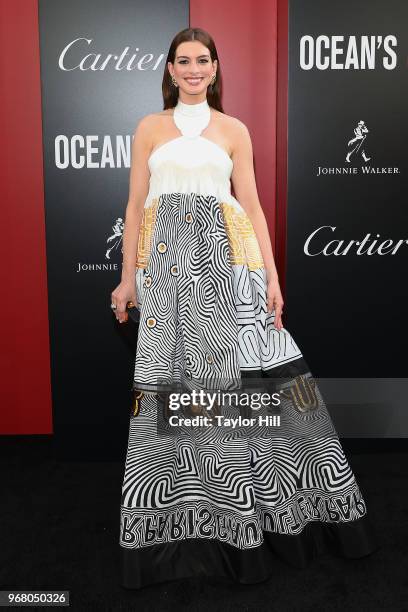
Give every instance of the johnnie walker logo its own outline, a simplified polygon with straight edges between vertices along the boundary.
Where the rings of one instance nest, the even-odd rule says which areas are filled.
[[[111,252],[116,253],[118,252],[122,253],[122,247],[119,252],[119,248],[122,244],[124,225],[123,219],[120,216],[116,221],[112,227],[113,234],[108,237],[106,242],[110,245],[105,254],[105,259],[111,259]]]
[[[328,167],[318,166],[318,170],[316,176],[344,174],[350,175],[363,174],[400,174],[399,167],[375,167],[368,163],[372,160],[371,153],[368,153],[368,147],[371,147],[369,135],[370,131],[363,120],[360,120],[354,128],[354,136],[347,143],[347,152],[344,160],[346,165],[337,167]]]
[[[122,247],[124,224],[122,217],[118,217],[112,226],[112,229],[106,240],[105,253],[105,262],[101,263],[87,263],[77,262],[77,272],[89,271],[116,271],[119,269],[119,265],[123,252]]]

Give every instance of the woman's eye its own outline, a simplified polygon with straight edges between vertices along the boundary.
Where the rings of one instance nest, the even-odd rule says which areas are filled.
[[[202,63],[208,63],[208,59],[203,59],[199,61]],[[187,60],[180,60],[179,62],[180,64],[184,64],[187,63]]]

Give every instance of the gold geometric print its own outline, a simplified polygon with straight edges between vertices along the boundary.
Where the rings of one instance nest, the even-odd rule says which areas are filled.
[[[264,262],[253,226],[248,216],[245,211],[237,211],[233,205],[221,201],[220,205],[223,213],[226,231],[230,246],[230,261],[231,265],[247,265],[250,270],[255,270],[264,267]]]
[[[319,406],[319,402],[316,389],[316,382],[313,377],[307,377],[303,375],[299,375],[294,378],[293,383],[286,390],[281,390],[281,394],[286,398],[291,400],[294,407],[301,412],[307,412],[311,410],[316,410]]]
[[[151,251],[153,234],[156,218],[158,203],[158,198],[154,198],[150,206],[145,208],[143,214],[142,221],[140,226],[137,252],[136,267],[144,269],[147,267],[148,261]]]

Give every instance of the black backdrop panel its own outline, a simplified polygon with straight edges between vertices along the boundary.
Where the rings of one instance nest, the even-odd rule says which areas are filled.
[[[407,285],[405,279],[408,260],[406,139],[408,131],[406,104],[408,97],[406,25],[408,21],[408,3],[404,0],[392,0],[388,3],[370,0],[349,1],[339,0],[289,0],[289,101],[287,287],[285,306],[287,327],[294,335],[315,375],[331,377],[406,377],[406,335]]]
[[[161,82],[169,45],[175,34],[189,24],[188,0],[158,0],[153,3],[130,0],[40,0],[39,4],[47,253],[54,431],[58,450],[65,455],[80,456],[84,454],[102,457],[114,454],[117,448],[124,452],[127,433],[137,328],[118,325],[110,310],[110,294],[120,281],[123,220],[127,201],[132,135],[139,119],[146,114],[162,110]]]

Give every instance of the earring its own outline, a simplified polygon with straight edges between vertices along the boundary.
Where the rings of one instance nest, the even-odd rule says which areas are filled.
[[[210,82],[210,83],[211,88],[214,84],[216,80],[216,73],[214,73],[212,78]]]
[[[175,79],[173,75],[171,78],[171,79],[174,86],[177,87],[178,85],[177,81]]]

